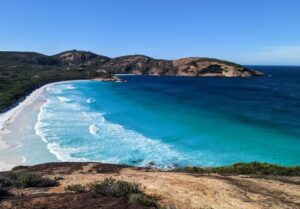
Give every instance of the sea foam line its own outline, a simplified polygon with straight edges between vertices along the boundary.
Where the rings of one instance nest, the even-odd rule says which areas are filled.
[[[40,97],[42,93],[53,85],[59,84],[62,83],[67,83],[71,81],[58,81],[60,82],[55,82],[47,84],[35,90],[31,93],[25,97],[25,99],[20,102],[17,103],[14,107],[3,113],[0,113],[0,150],[8,149],[12,147],[6,143],[4,138],[6,134],[10,133],[9,129],[10,125],[11,124],[15,121],[16,117],[21,113],[24,108],[33,103],[36,99]],[[17,165],[9,163],[2,161],[0,161],[0,171],[3,171],[8,170]],[[87,80],[75,80],[71,82],[76,82],[85,81]],[[67,88],[71,88],[72,90],[72,86]]]
[[[74,99],[66,104],[65,98],[57,98],[60,93],[54,90],[62,90],[66,89],[64,85],[50,88],[49,95],[46,102],[40,107],[40,111],[38,115],[38,120],[35,126],[36,133],[47,145],[49,152],[55,155],[58,160],[63,161],[94,161],[110,163],[127,163],[139,166],[147,166],[155,164],[156,167],[165,168],[169,168],[173,165],[187,160],[186,156],[182,153],[178,152],[170,145],[162,142],[158,139],[149,138],[143,134],[127,128],[120,124],[107,121],[102,112],[90,112],[90,108],[87,100],[94,98],[88,98],[78,101]],[[76,144],[72,144],[72,139],[74,131],[80,133],[75,137],[80,137],[86,141],[83,140],[81,145]]]
[[[86,112],[86,111],[83,105],[81,109],[75,111],[72,118],[85,117],[81,120],[83,124],[76,129],[84,129],[88,123],[87,127],[91,135],[89,138],[93,139],[92,141],[99,144],[87,144],[86,147],[74,147],[66,145],[62,146],[59,144],[64,142],[64,133],[54,132],[52,125],[57,123],[54,121],[49,121],[48,114],[50,114],[53,118],[52,108],[57,105],[61,105],[55,99],[51,100],[47,99],[47,101],[40,109],[38,116],[38,121],[35,127],[36,132],[47,145],[48,150],[57,157],[58,160],[63,161],[94,161],[110,163],[123,163],[131,159],[139,161],[134,165],[141,166],[147,166],[154,162],[156,163],[157,167],[166,168],[170,167],[174,160],[182,160],[184,156],[174,150],[167,144],[160,142],[160,140],[149,138],[140,133],[126,128],[120,124],[112,123],[106,120],[103,113],[95,112]],[[94,158],[73,157],[81,153],[86,154],[97,151],[98,157]],[[72,121],[66,121],[65,124],[72,124]],[[137,151],[139,152],[138,157],[133,154]],[[122,152],[127,154],[123,156]],[[56,114],[60,115],[60,111]]]
[[[18,103],[18,105],[4,113],[0,114],[0,128],[1,132],[0,137],[0,141],[3,140],[3,136],[8,133],[8,129],[7,129],[9,126],[15,119],[24,108],[29,105],[36,100],[48,85],[41,87],[32,92],[32,93],[25,98],[22,102]]]

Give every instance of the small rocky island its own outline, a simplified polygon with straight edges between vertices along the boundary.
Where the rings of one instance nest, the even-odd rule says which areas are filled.
[[[35,89],[43,85],[53,82],[67,80],[90,79],[105,81],[120,81],[114,74],[158,75],[172,76],[216,77],[243,77],[260,76],[264,74],[262,73],[231,62],[216,59],[195,57],[173,60],[168,60],[156,59],[142,55],[133,55],[111,58],[86,51],[81,51],[73,50],[50,56],[44,55],[39,53],[29,52],[0,52],[0,112],[4,112],[21,100]]]

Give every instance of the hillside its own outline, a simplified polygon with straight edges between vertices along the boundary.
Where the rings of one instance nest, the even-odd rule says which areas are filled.
[[[47,209],[61,209],[65,208],[76,209],[112,208],[119,209],[131,208],[200,209],[232,209],[241,208],[248,209],[285,208],[295,209],[300,207],[300,188],[299,167],[291,168],[280,167],[272,165],[253,163],[240,165],[226,169],[236,168],[230,173],[225,174],[218,168],[219,174],[204,172],[198,173],[195,169],[192,173],[163,171],[149,168],[142,168],[96,163],[50,163],[29,167],[18,167],[9,172],[0,172],[0,208],[17,209],[25,208],[30,209],[42,208]],[[258,174],[250,174],[238,175],[233,173],[242,171],[248,173],[255,173],[271,171],[272,175]],[[275,173],[278,171],[294,171],[286,174],[295,176],[282,176]],[[250,168],[255,169],[250,172]]]
[[[248,69],[238,64],[220,60],[205,58],[185,58],[177,60],[160,60],[141,55],[134,55],[111,58],[95,54],[91,52],[73,50],[60,53],[56,55],[50,56],[32,52],[0,52],[0,112],[5,111],[33,90],[43,85],[51,82],[65,80],[84,79],[103,78],[109,80],[114,80],[113,74],[133,74],[156,75],[183,76],[193,76],[206,77],[210,76],[227,77],[241,77],[260,76],[264,73]]]

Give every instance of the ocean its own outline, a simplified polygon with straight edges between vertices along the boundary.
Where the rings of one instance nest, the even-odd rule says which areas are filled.
[[[300,165],[300,67],[292,67],[250,66],[250,68],[265,72],[267,76],[248,78],[204,78],[157,76],[142,76],[124,75],[120,76],[125,82],[70,81],[51,85],[43,95],[47,101],[41,108],[34,129],[37,136],[44,141],[48,149],[60,161],[93,161],[140,166],[154,166],[162,168],[170,168],[177,166],[197,165],[202,166],[213,166],[228,165],[233,163],[257,161],[273,163],[284,165]]]

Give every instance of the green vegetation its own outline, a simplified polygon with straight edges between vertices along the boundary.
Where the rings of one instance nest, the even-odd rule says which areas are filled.
[[[41,54],[29,52],[0,52],[0,112],[7,110],[21,100],[35,89],[46,84],[57,81],[83,79],[91,79],[96,77],[107,78],[113,78],[112,74],[121,73],[131,73],[137,70],[143,74],[151,73],[149,69],[157,69],[158,74],[167,75],[175,75],[179,69],[169,60],[159,60],[149,57],[141,55],[136,55],[124,56],[112,59],[108,57],[95,54],[90,52],[73,50],[64,52],[53,56],[48,56]],[[200,58],[185,64],[191,66],[198,68],[203,68],[197,64],[200,62],[209,62],[213,64],[202,73],[215,72],[220,72],[224,69],[219,65],[225,65],[234,67],[236,71],[247,71],[252,75],[263,75],[258,72],[251,71],[237,64],[220,60],[205,58]]]
[[[133,203],[137,203],[143,206],[150,207],[158,208],[159,209],[163,209],[156,201],[156,200],[146,195],[139,184],[127,182],[125,181],[119,181],[112,178],[107,178],[100,182],[96,182],[92,183],[87,186],[82,185],[78,184],[70,185],[66,186],[65,189],[66,191],[78,193],[91,192],[102,195],[106,196],[110,196],[119,197],[123,198],[129,202]]]
[[[104,72],[98,74],[96,71],[96,66],[74,65],[67,63],[55,56],[46,56],[38,53],[22,52],[0,52],[0,112],[3,112],[21,100],[35,89],[44,85],[52,82],[65,80],[88,79],[104,76],[108,77],[112,75]]]
[[[118,181],[114,179],[110,178],[106,178],[104,181],[100,182],[93,183],[89,185],[89,190],[97,194],[105,195],[110,196],[121,197],[128,200],[129,202],[133,202],[138,203],[144,206],[154,207],[157,208],[162,208],[159,205],[153,198],[149,197],[144,193],[139,184],[127,182],[125,181]]]
[[[87,192],[87,190],[85,186],[78,184],[74,184],[72,185],[67,185],[65,188],[66,191],[69,191],[77,193],[83,193]]]
[[[12,172],[13,171],[21,170],[29,168],[29,166],[19,165],[20,166],[16,166],[12,168]]]
[[[0,188],[3,188],[12,186],[14,181],[8,177],[4,176],[1,176],[0,179]]]
[[[0,177],[0,188],[4,188],[13,186],[21,188],[34,187],[48,187],[57,186],[59,185],[58,181],[47,178],[36,174],[26,173],[10,173],[9,175]]]
[[[300,176],[300,166],[291,167],[287,167],[266,163],[252,162],[250,163],[237,163],[233,165],[229,166],[213,167],[196,167],[192,166],[179,168],[174,169],[173,171],[192,173],[201,174],[207,173],[228,174],[245,174],[266,175],[270,175],[291,176]]]
[[[89,185],[91,191],[98,194],[115,196],[118,197],[129,197],[130,194],[139,194],[143,193],[139,185],[134,183],[131,183],[123,181],[118,181],[114,179],[110,178],[106,178],[105,180],[101,182],[97,182]]]
[[[138,203],[144,206],[151,207],[156,207],[161,208],[154,199],[143,194],[137,194],[133,193],[135,194],[130,194],[129,198],[129,202],[134,203]]]
[[[16,186],[19,187],[25,188],[28,187],[47,187],[58,186],[58,182],[54,180],[47,178],[39,176],[39,175],[27,173],[22,173],[17,177],[17,181]]]

